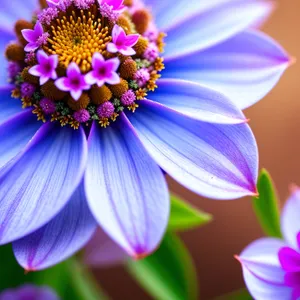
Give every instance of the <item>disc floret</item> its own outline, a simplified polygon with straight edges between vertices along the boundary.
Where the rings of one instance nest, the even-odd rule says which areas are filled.
[[[155,82],[160,76],[159,72],[164,68],[163,61],[160,55],[163,50],[163,35],[156,30],[150,13],[146,10],[141,13],[141,8],[135,9],[133,1],[115,0],[47,0],[48,7],[43,7],[38,15],[32,18],[32,23],[24,20],[17,21],[15,28],[18,41],[7,46],[6,56],[9,61],[9,79],[15,86],[12,92],[14,98],[21,98],[23,108],[31,107],[33,113],[37,115],[38,120],[58,122],[63,126],[68,125],[75,129],[79,128],[80,124],[90,126],[93,121],[97,121],[102,127],[106,127],[116,120],[121,112],[127,109],[134,112],[138,107],[138,101],[145,99],[149,91],[153,91],[157,87]],[[139,18],[142,14],[147,15],[147,19]]]

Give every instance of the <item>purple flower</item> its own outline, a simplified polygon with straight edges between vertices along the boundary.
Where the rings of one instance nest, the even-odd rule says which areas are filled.
[[[122,95],[121,99],[121,103],[126,106],[133,104],[136,99],[135,93],[131,90],[128,90],[127,92]]]
[[[112,53],[116,53],[119,52],[124,55],[133,55],[137,52],[132,48],[137,42],[139,38],[139,34],[134,34],[126,35],[126,34],[122,27],[118,26],[119,25],[114,25],[112,33],[112,42],[107,45],[107,50]]]
[[[97,112],[98,116],[101,118],[108,118],[112,117],[115,111],[114,106],[111,102],[105,102],[98,107]]]
[[[139,107],[134,113],[126,109],[122,112],[121,101],[131,101],[130,92],[122,99],[113,95],[127,90],[131,79],[122,80],[119,87],[108,86],[99,89],[93,86],[93,90],[80,100],[77,107],[84,107],[95,121],[87,127],[80,126],[75,130],[56,121],[51,122],[47,115],[45,124],[38,122],[30,109],[21,111],[17,101],[11,101],[11,87],[1,88],[0,93],[0,176],[0,245],[12,242],[15,255],[20,265],[29,270],[45,269],[71,256],[89,241],[99,225],[130,256],[137,259],[145,256],[156,250],[167,228],[170,210],[169,194],[163,170],[185,187],[201,195],[216,199],[232,199],[255,194],[258,165],[258,154],[255,140],[241,109],[251,105],[259,100],[272,89],[289,64],[289,56],[274,40],[256,30],[248,29],[261,22],[270,13],[272,6],[269,1],[260,0],[210,1],[191,1],[187,6],[183,0],[164,0],[162,5],[157,5],[157,0],[144,1],[153,11],[152,23],[146,31],[152,42],[157,42],[162,51],[162,41],[157,41],[161,31],[166,32],[164,59],[165,67],[164,78],[157,81],[158,88],[145,99],[138,102]],[[83,90],[90,86],[76,64],[72,62],[68,67],[67,77],[58,79],[57,86],[74,94],[77,100]],[[132,48],[138,36],[127,36],[115,26],[112,48],[121,53],[135,53]],[[111,115],[115,108],[119,117],[106,128],[101,128],[95,107],[86,103],[100,103],[108,99],[105,110],[101,111],[101,115]],[[15,6],[7,4],[12,0],[2,0],[7,26],[13,27],[13,18],[16,14]],[[68,20],[75,9],[76,16],[80,14],[74,5],[71,10],[65,9],[73,1],[65,0],[59,2],[52,0],[50,4],[64,10]],[[5,53],[5,44],[11,40],[11,34],[4,30],[1,34],[0,52]],[[68,95],[56,107],[62,107],[65,119],[74,114],[74,109],[63,109],[68,102]],[[135,1],[129,11],[147,9],[141,1]],[[128,77],[132,75],[131,62],[121,72]],[[35,10],[35,1],[26,1],[27,9]],[[120,1],[105,1],[115,8],[122,5]],[[5,85],[5,76],[0,76],[0,84]],[[88,99],[98,92],[98,99]],[[158,70],[161,66],[159,59],[156,63]],[[131,59],[143,58],[138,54]],[[142,95],[144,91],[136,91],[137,95]],[[77,118],[87,116],[86,111]],[[52,31],[45,27],[54,38]],[[91,62],[87,59],[85,67]]]
[[[22,30],[22,34],[25,39],[28,43],[25,47],[24,49],[27,53],[28,52],[34,51],[44,44],[47,40],[49,34],[48,33],[44,33],[44,30],[42,24],[39,22],[37,22],[33,30],[30,29],[26,29]]]
[[[57,300],[59,299],[55,292],[51,289],[47,287],[40,287],[28,284],[14,289],[8,289],[1,292],[0,296],[0,300],[42,300],[40,299],[47,300]]]
[[[143,68],[139,70],[135,73],[134,78],[139,86],[139,87],[143,87],[147,82],[150,78],[150,75],[148,70],[144,68]]]
[[[82,75],[80,70],[78,66],[75,62],[73,62],[68,66],[67,73],[67,77],[63,77],[56,80],[55,84],[61,91],[65,91],[70,92],[71,96],[76,100],[77,100],[81,97],[83,90],[87,90],[91,87],[90,86],[87,82],[84,75]]]
[[[295,188],[285,205],[281,217],[281,228],[284,239],[272,238],[262,238],[255,241],[244,249],[238,258],[242,265],[244,278],[248,289],[253,297],[258,300],[272,299],[276,300],[289,299],[299,299],[300,295],[300,204],[300,188]]]
[[[52,100],[47,98],[43,98],[43,100],[42,98],[39,104],[45,114],[50,115],[48,114],[52,114],[56,111],[56,107],[55,104]]]
[[[58,57],[57,55],[53,55],[49,56],[42,50],[41,50],[37,52],[37,59],[39,64],[29,69],[30,74],[40,78],[40,85],[41,85],[45,84],[48,80],[53,79],[53,80],[57,79],[57,76],[56,69],[58,65]]]
[[[36,89],[36,86],[33,84],[26,82],[24,83],[22,83],[21,88],[21,96],[24,97],[31,97],[34,93]]]
[[[120,62],[118,58],[113,58],[105,61],[103,57],[100,53],[96,53],[93,55],[92,64],[93,70],[86,75],[85,78],[86,82],[91,85],[96,84],[100,87],[104,85],[106,83],[113,85],[117,84],[120,82],[120,78],[118,74],[116,72],[120,64]]]
[[[88,121],[90,119],[90,115],[88,111],[86,109],[82,109],[78,111],[76,111],[73,115],[74,119],[80,123],[84,123]]]

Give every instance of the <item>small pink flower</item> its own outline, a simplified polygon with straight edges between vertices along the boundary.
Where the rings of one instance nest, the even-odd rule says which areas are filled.
[[[53,79],[53,80],[57,79],[57,75],[56,71],[55,71],[58,65],[58,57],[59,56],[55,55],[48,56],[43,50],[38,50],[37,55],[38,65],[34,66],[33,67],[29,69],[29,73],[32,75],[40,78],[40,85],[41,85],[45,84],[48,80]]]
[[[96,53],[93,55],[92,64],[93,70],[87,74],[86,74],[85,78],[87,83],[91,85],[96,84],[100,87],[104,85],[106,83],[113,85],[117,84],[120,82],[120,78],[118,74],[116,72],[120,64],[120,62],[118,58],[114,58],[106,60],[103,57],[100,53]]]
[[[70,93],[74,100],[78,101],[82,94],[83,90],[87,90],[90,89],[90,85],[86,82],[84,74],[83,76],[78,66],[75,62],[73,62],[68,66],[67,73],[67,77],[63,77],[56,80],[55,84],[57,88],[63,91],[70,92]]]
[[[112,31],[112,35],[113,41],[107,45],[107,50],[112,53],[115,53],[120,52],[121,54],[129,56],[129,55],[133,55],[137,52],[132,48],[137,42],[139,38],[139,34],[134,34],[126,35],[126,34],[122,27],[118,26],[119,25],[114,25],[114,27]]]
[[[47,42],[47,39],[49,35],[48,33],[44,33],[44,30],[42,25],[38,20],[35,25],[33,30],[31,29],[24,29],[22,30],[22,34],[24,38],[28,43],[25,47],[24,49],[27,53],[28,52],[34,51]]]

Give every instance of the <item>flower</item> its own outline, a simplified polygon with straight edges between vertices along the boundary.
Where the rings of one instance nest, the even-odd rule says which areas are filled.
[[[29,73],[35,76],[40,78],[39,80],[41,85],[45,84],[48,80],[53,79],[54,81],[57,77],[56,69],[58,65],[58,57],[57,55],[53,55],[49,56],[42,50],[41,50],[37,52],[37,56],[38,64],[33,67],[29,69]]]
[[[25,47],[24,49],[26,52],[30,52],[35,50],[46,43],[48,37],[48,33],[44,33],[43,27],[42,26],[40,22],[36,22],[36,23],[33,30],[29,29],[24,29],[22,30],[22,34],[24,38],[28,43]]]
[[[106,61],[100,53],[95,53],[93,56],[92,64],[93,70],[88,73],[85,77],[87,83],[91,85],[96,84],[100,87],[104,85],[106,83],[113,85],[120,83],[120,78],[118,74],[116,72],[119,67],[120,63],[119,59],[118,58],[114,58],[106,60]]]
[[[107,50],[112,53],[116,53],[119,52],[124,55],[133,55],[137,52],[132,48],[137,42],[139,38],[139,34],[134,34],[126,35],[126,34],[122,27],[118,26],[119,25],[114,25],[112,33],[113,42],[108,44],[107,46]]]
[[[59,299],[55,292],[51,289],[48,287],[38,287],[34,285],[30,285],[28,284],[14,289],[8,289],[1,292],[0,296],[0,300],[13,300],[11,299],[20,300],[24,299],[22,300],[28,299],[33,300],[37,300],[41,299],[46,300],[57,300]]]
[[[272,299],[276,300],[289,299],[299,299],[300,295],[300,287],[299,283],[300,273],[300,188],[295,188],[286,203],[281,216],[281,227],[283,239],[269,237],[258,239],[245,248],[237,259],[241,262],[243,269],[244,280],[253,298],[259,300]]]
[[[164,5],[157,5],[155,0],[135,1],[128,7],[120,1],[105,1],[116,10],[124,5],[126,11],[118,13],[118,28],[113,20],[102,15],[98,0],[89,8],[79,9],[68,0],[47,2],[59,10],[59,17],[50,21],[50,26],[36,23],[34,27],[40,30],[33,39],[36,47],[26,56],[23,47],[24,41],[21,35],[14,36],[7,28],[13,28],[16,21],[28,30],[32,30],[32,24],[23,19],[36,21],[36,1],[26,1],[26,10],[6,4],[0,14],[6,16],[0,26],[1,39],[0,48],[10,62],[19,61],[22,70],[8,87],[5,63],[0,70],[0,203],[0,245],[12,242],[16,259],[26,270],[37,270],[49,267],[71,256],[89,241],[99,225],[128,255],[136,259],[146,256],[157,248],[166,230],[170,208],[169,194],[163,170],[185,187],[203,196],[219,199],[232,199],[255,194],[258,164],[257,145],[242,110],[259,100],[273,87],[289,64],[289,58],[284,50],[270,38],[248,27],[259,24],[273,8],[269,1],[257,0],[237,0],[193,1],[187,5],[185,1],[164,0]],[[119,58],[120,64],[115,71],[120,79],[118,84],[89,85],[85,80],[86,74],[94,71],[93,58],[103,56],[106,64],[111,59]],[[36,54],[41,49],[49,56],[58,55],[59,64],[56,69],[57,80],[50,79],[41,87],[38,78],[28,73],[28,69],[38,65]],[[22,99],[23,103],[11,98],[11,92],[18,97],[22,88],[32,96]],[[142,89],[134,78],[145,69]],[[42,33],[49,35],[44,45],[38,45],[37,40]],[[120,35],[126,47],[120,51],[115,39]],[[117,53],[108,52],[109,42],[117,49]],[[154,43],[159,51],[152,53]],[[8,43],[17,38],[17,43]]]
[[[77,64],[73,62],[68,66],[67,71],[67,77],[63,77],[58,79],[55,81],[55,85],[61,90],[70,92],[72,96],[75,100],[78,100],[82,94],[82,90],[87,90],[91,87],[90,86],[87,82],[84,75],[81,72]]]

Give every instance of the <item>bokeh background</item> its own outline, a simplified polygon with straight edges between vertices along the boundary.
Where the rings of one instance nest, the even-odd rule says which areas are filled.
[[[217,296],[243,287],[243,280],[239,264],[232,256],[237,254],[251,241],[263,235],[254,215],[250,198],[231,201],[215,201],[204,199],[186,190],[173,181],[169,179],[171,190],[178,194],[197,207],[214,215],[214,221],[206,226],[181,235],[193,258],[197,269],[201,295],[201,299],[211,299]],[[291,66],[276,87],[260,102],[245,112],[256,137],[260,153],[260,166],[269,170],[277,186],[282,205],[289,194],[288,188],[291,183],[300,184],[300,62]],[[291,56],[300,58],[300,37],[299,33],[300,23],[299,13],[300,9],[300,0],[277,0],[278,7],[262,29],[281,43]],[[127,274],[121,266],[111,269],[95,271],[98,279],[103,287],[114,300],[134,299],[151,299],[135,283]]]

